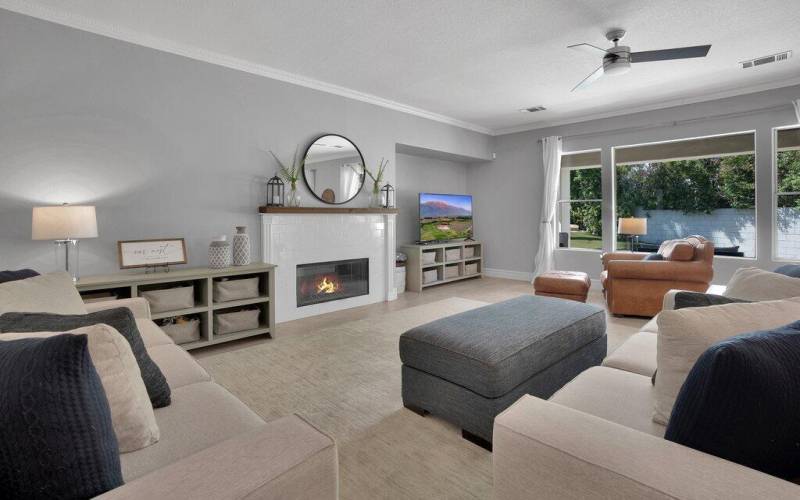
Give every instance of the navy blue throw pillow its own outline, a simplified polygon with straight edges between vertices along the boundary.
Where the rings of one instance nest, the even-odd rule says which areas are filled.
[[[39,275],[39,273],[31,269],[23,269],[14,271],[10,270],[0,271],[0,283],[20,280],[29,278],[34,277]]]
[[[794,264],[788,264],[779,267],[773,272],[795,278],[800,278],[800,265]]]
[[[656,253],[652,253],[648,255],[642,260],[649,261],[660,261],[664,260],[663,256],[660,254]]]
[[[0,341],[0,498],[48,499],[61,498],[77,499],[93,497],[123,484],[118,445],[112,426],[111,416],[105,393],[88,351],[86,335],[65,334],[47,338]]]
[[[690,372],[678,395],[665,435],[666,439],[781,478],[790,479],[800,477],[800,368],[800,320],[783,327],[740,335],[715,344],[702,354]]]
[[[64,315],[45,313],[20,313],[12,312],[3,314],[0,318],[0,334],[6,332],[29,332],[52,331],[61,332],[101,323],[106,324],[116,329],[129,343],[140,369],[142,378],[154,409],[168,406],[171,401],[171,390],[161,370],[151,358],[147,351],[132,312],[129,308],[121,307],[79,315]]]

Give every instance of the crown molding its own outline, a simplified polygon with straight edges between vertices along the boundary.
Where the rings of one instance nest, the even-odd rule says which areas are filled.
[[[800,84],[800,77],[773,82],[656,103],[570,118],[547,120],[509,127],[493,129],[341,86],[219,53],[180,43],[111,24],[100,22],[59,9],[41,6],[25,0],[0,0],[0,8],[21,14],[110,38],[196,60],[336,95],[491,136],[499,136],[608,118],[692,104],[796,85]]]
[[[124,28],[120,26],[104,23],[58,9],[40,6],[24,0],[0,0],[0,8],[21,14],[110,38],[216,65],[344,97],[480,133],[493,136],[493,130],[482,126],[373,95],[260,64],[253,63],[242,59],[184,44],[163,38]]]
[[[654,104],[620,109],[613,111],[593,114],[560,120],[551,120],[515,126],[506,128],[494,129],[492,135],[497,136],[573,124],[614,117],[699,103],[782,88],[800,84],[800,76],[784,80],[706,94],[702,94],[692,97],[675,99]]]

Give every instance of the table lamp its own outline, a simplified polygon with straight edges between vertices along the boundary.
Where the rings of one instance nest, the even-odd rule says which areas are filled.
[[[98,236],[95,206],[75,206],[65,204],[58,206],[34,207],[32,215],[32,240],[54,240],[56,247],[56,257],[59,262],[62,254],[60,247],[64,248],[63,255],[64,260],[63,269],[72,276],[73,281],[77,281],[79,274],[78,260],[79,262],[78,240],[82,238],[94,238]]]
[[[629,235],[630,251],[638,251],[639,241],[639,236],[647,234],[647,218],[639,218],[632,217],[628,218],[618,218],[618,234],[625,235]]]

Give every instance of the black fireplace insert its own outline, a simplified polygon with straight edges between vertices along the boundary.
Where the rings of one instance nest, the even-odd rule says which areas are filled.
[[[296,286],[297,306],[299,307],[369,294],[369,258],[343,260],[296,265]]]

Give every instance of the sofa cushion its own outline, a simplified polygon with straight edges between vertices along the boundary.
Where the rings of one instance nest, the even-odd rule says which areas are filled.
[[[663,255],[662,255],[658,253],[652,253],[646,256],[641,260],[650,261],[660,261],[665,260]]]
[[[64,272],[57,272],[4,283],[0,283],[0,314],[8,312],[43,312],[61,314],[85,314],[87,311],[70,275]]]
[[[800,279],[768,271],[753,267],[737,269],[728,283],[724,295],[728,297],[752,301],[776,300],[800,296]]]
[[[97,324],[66,332],[75,335],[86,335],[91,359],[99,376],[108,401],[113,426],[120,452],[127,452],[140,449],[159,441],[159,432],[154,413],[135,358],[128,343],[119,332],[106,324]],[[4,333],[0,339],[5,340],[14,340],[22,338],[45,338],[61,334],[52,332],[28,332],[26,333]]]
[[[3,283],[25,279],[41,275],[34,270],[30,269],[22,269],[20,270],[10,270],[0,271],[0,283]]]
[[[694,259],[695,248],[692,244],[685,240],[670,240],[662,243],[657,253],[662,255],[664,260],[671,261],[690,261]]]
[[[149,347],[148,351],[152,359],[160,368],[172,390],[183,386],[200,382],[206,382],[211,381],[211,377],[204,368],[200,365],[182,348],[174,344],[166,344]]]
[[[653,418],[656,422],[666,425],[669,419],[676,398],[689,372],[702,353],[716,342],[744,333],[781,326],[797,319],[800,308],[800,297],[791,299],[748,303],[736,303],[696,308],[688,308],[672,311],[662,311],[658,317],[659,330],[657,348],[657,361],[658,373],[655,381],[656,401]]]
[[[139,366],[143,380],[154,408],[170,405],[170,389],[163,375],[156,364],[151,359],[145,347],[132,311],[126,306],[112,309],[102,310],[87,314],[72,315],[7,313],[0,316],[0,333],[7,332],[64,331],[100,323],[107,324],[117,330],[129,343]]]
[[[53,337],[0,341],[0,495],[4,498],[90,498],[121,485],[122,479],[117,442],[113,429],[110,410],[100,379],[92,363],[86,335],[57,335]]]
[[[652,410],[654,399],[650,377],[606,367],[593,367],[583,372],[553,395],[549,400],[556,403],[659,437],[663,436],[665,427],[652,421]]]
[[[150,319],[136,318],[135,322],[140,334],[145,347],[148,348],[159,345],[169,345],[174,343],[170,337]]]
[[[163,467],[176,461],[240,433],[256,429],[264,425],[264,421],[229,392],[220,386],[211,382],[202,382],[176,388],[173,394],[173,403],[168,407],[157,409],[155,412],[161,435],[159,442],[146,448],[129,453],[123,453],[120,457],[124,479],[128,481]],[[208,472],[214,471],[212,465]]]
[[[593,305],[546,297],[528,295],[464,312],[417,327],[402,334],[400,338],[400,357],[404,364],[471,390],[484,397],[491,398],[502,396],[524,381],[558,362],[568,355],[605,335],[605,310]]]
[[[290,415],[264,424],[255,431],[242,433],[137,479],[103,496],[102,500],[125,499],[148,499],[193,500],[200,499],[300,499],[333,500],[338,498],[338,465],[336,445],[333,440],[296,415]]]
[[[702,354],[689,374],[677,398],[665,436],[668,440],[789,480],[800,478],[800,448],[798,442],[800,429],[800,320],[791,324],[770,330],[736,336],[715,344]]]
[[[653,333],[642,331],[632,336],[611,354],[605,358],[602,364],[604,366],[617,369],[650,377],[655,373],[657,365],[656,359],[657,349],[657,333]]]

